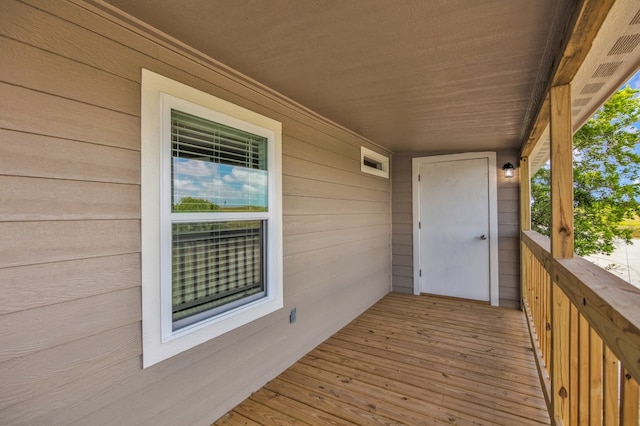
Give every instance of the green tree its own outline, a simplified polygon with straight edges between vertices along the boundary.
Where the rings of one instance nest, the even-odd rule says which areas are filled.
[[[202,212],[215,211],[220,210],[219,205],[213,203],[205,199],[192,197],[182,197],[180,201],[173,206],[173,211],[183,211]]]
[[[614,243],[618,238],[629,244],[633,231],[620,226],[622,221],[640,215],[640,156],[634,152],[640,141],[640,135],[634,125],[640,118],[640,99],[637,95],[638,90],[625,87],[614,94],[574,136],[573,140],[574,148],[573,174],[574,184],[574,216],[575,252],[582,256],[597,253],[611,253],[615,248]],[[549,236],[550,208],[550,169],[546,165],[536,173],[532,180],[532,229]]]

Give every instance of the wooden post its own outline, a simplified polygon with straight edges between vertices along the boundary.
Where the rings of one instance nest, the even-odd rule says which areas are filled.
[[[531,230],[530,177],[530,170],[528,157],[521,157],[520,162],[520,231]],[[520,290],[521,304],[523,311],[525,301],[528,297],[531,276],[531,272],[528,267],[528,262],[529,258],[526,254],[521,240],[520,244],[521,250],[521,260],[520,279],[521,285]],[[539,337],[542,330],[537,330]]]
[[[574,250],[573,229],[573,184],[571,98],[570,84],[552,87],[550,91],[550,131],[551,177],[551,253],[553,258],[572,258]],[[571,419],[570,400],[575,400],[575,396],[570,395],[570,301],[558,286],[556,273],[552,273],[551,310],[551,360],[552,402],[553,423],[564,425],[576,424],[577,419]]]
[[[573,215],[573,179],[572,146],[571,97],[570,85],[552,87],[550,93],[550,137],[551,171],[551,253],[554,258],[572,258],[574,250]]]
[[[530,167],[528,157],[521,157],[520,162],[520,227],[522,231],[531,230],[531,184]]]

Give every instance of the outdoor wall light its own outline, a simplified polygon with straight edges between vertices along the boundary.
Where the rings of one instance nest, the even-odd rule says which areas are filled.
[[[514,176],[515,167],[509,162],[505,164],[502,169],[504,173],[504,177],[507,178],[513,178]]]

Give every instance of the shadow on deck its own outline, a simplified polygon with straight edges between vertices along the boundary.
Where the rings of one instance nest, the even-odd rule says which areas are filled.
[[[391,293],[216,422],[215,425],[330,425],[351,425],[390,424],[425,425],[442,423],[484,425],[546,425],[550,422],[537,373],[524,315],[521,311],[492,307],[479,303],[429,296],[416,296]]]

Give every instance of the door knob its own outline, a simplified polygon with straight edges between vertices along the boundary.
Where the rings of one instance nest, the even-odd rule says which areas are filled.
[[[479,239],[484,240],[488,239],[486,238],[488,237],[484,234],[480,236]]]

